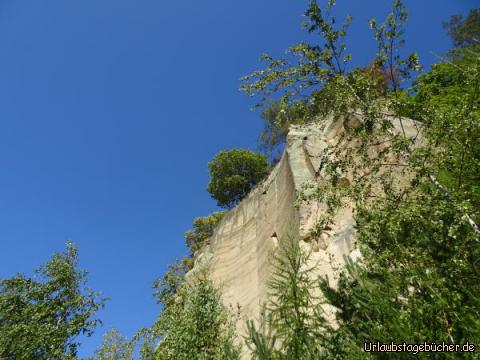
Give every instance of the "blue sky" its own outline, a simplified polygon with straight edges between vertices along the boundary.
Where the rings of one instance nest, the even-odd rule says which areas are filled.
[[[255,149],[261,125],[258,113],[249,110],[254,102],[239,91],[239,78],[259,67],[258,56],[265,51],[280,57],[286,48],[304,37],[299,24],[306,1],[284,0],[203,1],[121,0],[1,0],[0,5],[0,165],[0,277],[9,277],[18,272],[27,273],[48,260],[54,251],[63,251],[65,242],[70,239],[78,245],[82,267],[89,270],[89,285],[110,298],[100,315],[105,325],[91,338],[83,341],[81,356],[90,355],[99,345],[103,331],[115,326],[127,336],[153,321],[159,310],[151,295],[151,282],[166,270],[166,266],[185,253],[182,237],[194,218],[215,210],[215,204],[205,190],[208,180],[207,162],[220,150],[235,147]],[[477,4],[475,0],[406,0],[411,16],[406,35],[408,49],[418,50],[423,63],[428,65],[449,48],[450,42],[440,24],[452,14],[465,13]],[[366,21],[372,16],[382,20],[392,3],[384,0],[338,1],[339,13],[351,12],[354,18],[348,45],[355,64],[368,64],[376,50]]]

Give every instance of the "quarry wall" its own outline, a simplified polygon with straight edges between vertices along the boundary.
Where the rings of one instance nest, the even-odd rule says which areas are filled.
[[[297,195],[302,185],[309,181],[318,181],[320,162],[322,152],[336,136],[338,130],[333,121],[325,126],[313,125],[291,128],[282,158],[265,181],[260,184],[243,200],[235,208],[228,212],[209,241],[195,256],[195,265],[189,277],[208,267],[210,277],[221,290],[225,304],[240,313],[237,329],[241,335],[245,332],[244,323],[245,319],[258,319],[262,304],[267,300],[267,285],[271,272],[271,255],[282,237],[292,236],[313,247],[312,261],[316,262],[319,273],[332,275],[337,265],[343,263],[343,255],[350,255],[352,250],[353,222],[351,213],[348,209],[338,216],[338,226],[330,231],[328,238],[324,236],[320,239],[306,239],[309,230],[321,212],[321,208],[316,204],[296,204]]]
[[[224,303],[239,315],[237,322],[237,332],[241,336],[246,334],[245,321],[249,319],[258,320],[262,306],[268,299],[268,283],[271,273],[271,256],[282,237],[289,236],[295,237],[305,249],[311,252],[311,264],[316,270],[316,275],[327,276],[334,287],[337,276],[344,266],[346,257],[355,260],[362,256],[355,246],[355,224],[351,206],[343,208],[336,214],[332,225],[322,231],[318,237],[312,237],[311,231],[324,210],[322,204],[314,202],[309,203],[297,201],[297,196],[305,184],[322,182],[322,171],[325,151],[331,146],[336,144],[343,133],[358,120],[353,117],[346,121],[331,118],[321,122],[303,126],[294,126],[290,128],[282,158],[265,181],[260,184],[232,210],[227,213],[207,243],[194,257],[194,267],[186,277],[191,277],[207,268],[210,277],[221,290]],[[413,122],[407,119],[403,123],[408,136],[418,135]],[[327,315],[333,321],[333,308],[325,307]],[[393,123],[399,132],[400,124],[395,120]],[[243,357],[247,360],[248,356],[245,352]]]

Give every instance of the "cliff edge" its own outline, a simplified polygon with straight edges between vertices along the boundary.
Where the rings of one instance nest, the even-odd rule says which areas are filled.
[[[326,149],[337,142],[341,135],[352,124],[339,119],[330,118],[320,124],[316,123],[303,126],[292,126],[289,132],[283,156],[270,175],[233,209],[228,212],[204,247],[194,255],[195,266],[187,275],[187,279],[207,268],[214,283],[220,287],[225,304],[239,313],[237,328],[239,335],[245,335],[245,319],[259,319],[262,304],[267,300],[267,285],[271,272],[271,256],[283,236],[293,236],[298,238],[302,245],[312,250],[311,260],[319,274],[334,280],[345,263],[345,257],[357,258],[361,255],[355,248],[355,225],[351,208],[344,208],[336,214],[334,224],[316,238],[311,236],[311,231],[322,212],[322,204],[297,202],[297,197],[305,183],[321,181],[322,160]],[[406,125],[408,131],[414,131],[413,121]]]

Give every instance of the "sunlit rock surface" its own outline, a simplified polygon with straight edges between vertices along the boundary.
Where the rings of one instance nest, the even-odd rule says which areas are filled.
[[[321,181],[322,154],[327,147],[336,143],[341,135],[355,120],[344,121],[331,119],[320,124],[291,127],[283,156],[268,178],[254,189],[240,204],[228,213],[219,225],[207,245],[195,255],[195,267],[186,277],[191,278],[208,267],[210,277],[221,289],[225,304],[240,314],[237,323],[238,335],[245,335],[245,319],[259,319],[261,306],[267,299],[267,284],[271,271],[271,253],[275,251],[279,240],[285,236],[295,236],[302,245],[312,251],[312,263],[317,270],[318,275],[327,276],[334,281],[345,262],[345,257],[350,257],[355,260],[360,257],[359,251],[355,249],[355,225],[351,208],[344,208],[336,215],[334,224],[317,238],[313,238],[309,234],[322,212],[322,205],[317,203],[296,203],[297,195],[305,183]],[[403,124],[409,132],[414,133],[413,122]]]

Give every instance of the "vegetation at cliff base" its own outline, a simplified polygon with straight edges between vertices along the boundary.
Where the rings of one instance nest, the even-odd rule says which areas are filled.
[[[135,343],[131,341],[125,337],[116,329],[112,329],[104,334],[103,340],[101,346],[95,353],[93,360],[115,360],[119,359],[124,360],[133,360],[134,358]]]
[[[287,264],[292,272],[307,254],[297,250],[296,261],[285,262],[289,256],[277,260],[274,277],[282,279],[282,286],[293,286],[301,300],[275,293],[278,285],[271,286],[274,296],[267,302],[265,319],[258,329],[249,322],[249,343],[254,357],[261,359],[340,359],[432,357],[432,353],[367,353],[362,350],[365,341],[419,344],[427,343],[480,344],[480,232],[479,228],[480,120],[480,59],[478,9],[473,9],[465,19],[455,15],[447,25],[456,47],[428,72],[414,76],[421,68],[416,53],[402,57],[403,35],[408,13],[402,2],[397,0],[384,22],[369,21],[378,45],[373,72],[359,68],[348,71],[338,66],[338,59],[345,49],[341,40],[346,26],[335,29],[338,22],[332,17],[334,2],[330,1],[325,9],[312,0],[305,15],[307,31],[318,29],[320,46],[303,44],[291,47],[293,58],[278,60],[265,56],[267,67],[246,77],[244,88],[250,95],[280,93],[285,104],[296,108],[299,103],[308,103],[308,111],[316,109],[318,122],[330,115],[339,119],[360,119],[353,129],[345,125],[346,133],[326,152],[321,182],[301,194],[299,201],[315,201],[326,205],[326,210],[319,219],[316,236],[331,223],[337,210],[348,204],[355,204],[356,240],[363,257],[356,263],[348,259],[346,268],[337,280],[319,278],[316,283],[322,294],[321,298],[303,288],[312,289],[313,270],[303,267],[311,276],[281,278]],[[299,304],[314,302],[310,313],[294,326],[299,328],[317,322],[323,330],[312,345],[317,354],[292,354],[289,349],[276,346],[274,339],[294,328],[287,319],[297,319]],[[325,306],[335,308],[335,323],[322,321]],[[407,135],[405,115],[413,118],[413,134]],[[458,358],[460,353],[436,353],[433,358]],[[342,177],[353,179],[347,188],[339,185]],[[272,318],[280,311],[285,321],[273,323]],[[462,353],[462,358],[478,358],[478,353]],[[345,146],[354,142],[358,145],[344,151]],[[413,80],[410,89],[404,86]]]
[[[223,306],[219,292],[208,279],[203,278],[192,284],[186,284],[177,295],[175,303],[165,309],[152,329],[158,332],[161,338],[155,349],[155,359],[198,359],[233,360],[239,358],[239,349],[234,343],[234,326],[231,312]]]
[[[104,305],[104,300],[96,293],[86,287],[86,272],[77,268],[78,254],[76,247],[71,244],[67,244],[66,252],[54,254],[51,260],[35,271],[35,277],[30,277],[20,274],[10,279],[0,279],[0,358],[7,360],[54,359],[76,359],[79,343],[75,340],[79,334],[90,336],[99,323],[95,313]]]
[[[348,14],[342,22],[335,16],[335,1],[310,1],[305,12],[304,30],[316,40],[291,46],[283,58],[262,55],[265,67],[242,78],[242,88],[249,96],[260,96],[261,116],[264,126],[259,139],[264,154],[238,149],[220,151],[208,165],[210,180],[206,188],[221,210],[195,219],[183,238],[188,252],[153,283],[153,296],[162,309],[152,323],[128,338],[115,329],[106,332],[102,344],[92,357],[96,360],[181,360],[237,360],[244,355],[261,360],[407,358],[480,359],[480,9],[472,9],[467,16],[455,15],[443,25],[452,38],[453,48],[426,72],[416,52],[406,54],[404,50],[408,12],[402,1],[394,0],[385,20],[370,19],[369,25],[378,48],[369,64],[354,64],[354,54],[347,53],[347,36],[353,17]],[[244,319],[244,338],[237,333],[241,309],[231,309],[222,302],[222,285],[210,278],[208,258],[212,237],[226,215],[267,177],[272,167],[268,160],[278,161],[292,125],[317,124],[324,127],[332,119],[342,125],[337,139],[331,139],[321,154],[317,180],[302,185],[296,204],[319,203],[323,209],[306,241],[290,236],[281,239],[272,258],[272,271],[260,319]],[[64,253],[57,253],[32,276],[20,275],[0,280],[0,360],[49,360],[78,359],[79,335],[90,336],[100,322],[96,315],[106,301],[87,286],[87,272],[78,269],[78,251],[69,243]],[[312,258],[313,244],[335,224],[335,215],[343,208],[352,208],[355,226],[356,261],[349,257],[334,278],[320,277]],[[453,345],[476,344],[476,352],[394,353],[364,352],[364,341],[404,344],[443,343]]]
[[[314,270],[309,262],[310,254],[300,248],[298,239],[292,236],[280,239],[279,247],[273,258],[273,274],[269,282],[269,300],[265,305],[259,330],[251,319],[247,323],[248,335],[245,342],[251,351],[253,359],[311,359],[318,358],[325,340],[327,328],[318,296],[319,284],[311,275]]]

